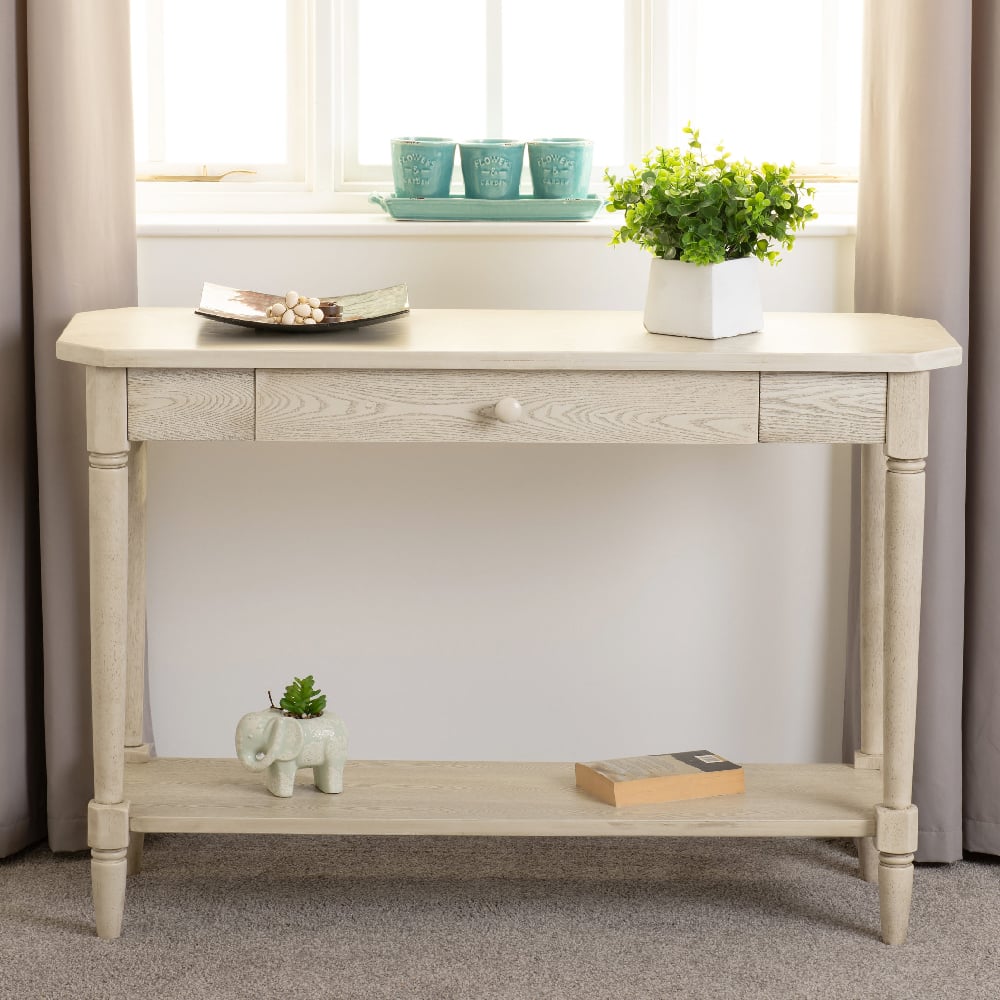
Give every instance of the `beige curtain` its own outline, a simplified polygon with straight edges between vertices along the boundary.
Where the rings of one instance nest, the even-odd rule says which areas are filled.
[[[971,224],[969,390],[966,568],[967,572],[963,750],[963,829],[966,850],[1000,855],[1000,600],[1000,526],[1000,492],[993,460],[1000,457],[1000,407],[995,376],[1000,378],[1000,285],[995,272],[1000,256],[1000,192],[996,189],[1000,170],[1000,10],[993,0],[977,0],[973,7],[972,192]]]
[[[92,794],[90,714],[87,537],[87,472],[82,371],[55,359],[55,340],[75,311],[136,304],[136,260],[128,0],[17,0],[0,5],[0,154],[6,182],[0,188],[0,283],[0,358],[0,658],[1,704],[0,750],[5,767],[0,793],[0,857],[47,835],[53,850],[74,850],[86,847],[86,805]]]
[[[1000,620],[995,595],[1000,592],[1000,556],[995,529],[1000,511],[990,458],[1000,454],[1000,416],[990,384],[1000,368],[996,339],[1000,315],[1000,295],[990,269],[997,258],[1000,203],[994,189],[1000,149],[996,60],[1000,55],[1000,23],[993,0],[869,0],[866,19],[864,111],[855,290],[855,309],[937,318],[964,347],[966,364],[932,375],[914,797],[920,816],[918,861],[954,861],[966,850],[1000,854],[1000,681]],[[844,751],[858,747],[856,661],[849,671]]]

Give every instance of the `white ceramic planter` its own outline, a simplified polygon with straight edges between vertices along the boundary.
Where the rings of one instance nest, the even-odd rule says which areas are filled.
[[[760,262],[754,256],[717,264],[704,265],[654,258],[651,263],[644,318],[644,325],[648,332],[708,339],[723,338],[761,330],[763,317],[759,277]]]
[[[320,792],[337,793],[343,791],[343,771],[347,757],[348,733],[344,722],[331,711],[325,711],[321,716],[303,719],[285,716],[281,710],[274,707],[244,715],[238,723],[235,739],[237,755],[245,767],[252,771],[266,771],[266,788],[277,797],[289,797],[293,794],[296,772],[302,768],[312,768],[316,787]]]

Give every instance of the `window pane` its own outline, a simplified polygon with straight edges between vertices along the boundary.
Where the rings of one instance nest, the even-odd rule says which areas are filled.
[[[742,0],[702,0],[693,8],[692,34],[693,58],[689,118],[701,131],[706,148],[721,140],[736,157],[814,165],[822,160],[823,93],[824,39],[823,0],[757,0],[751,5]]]
[[[594,165],[624,162],[625,80],[625,0],[576,0],[571,4],[557,0],[504,0],[502,7],[503,126],[505,137],[527,139],[549,137],[578,137],[594,139]]]
[[[836,73],[836,162],[851,168],[857,168],[860,161],[861,71],[864,12],[864,0],[839,0],[838,25],[838,43]]]
[[[135,154],[136,162],[142,162],[150,159],[149,140],[149,75],[147,8],[146,0],[131,0],[130,15],[132,88],[133,93]]]
[[[420,4],[402,0],[363,0],[358,5],[358,160],[365,164],[389,164],[391,138],[402,136],[435,136],[462,139],[481,135],[486,122],[485,5],[481,0],[421,0]]]
[[[271,0],[171,0],[162,4],[162,24],[164,80],[163,113],[164,123],[164,159],[169,162],[206,163],[282,163],[288,160],[287,121],[287,4]]]

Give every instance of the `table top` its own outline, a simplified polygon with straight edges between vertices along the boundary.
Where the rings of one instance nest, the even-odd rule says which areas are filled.
[[[962,348],[936,321],[879,314],[767,313],[762,332],[713,341],[651,334],[644,330],[640,311],[443,310],[422,309],[388,320],[341,332],[274,334],[231,326],[197,316],[190,308],[137,307],[78,313],[57,341],[59,359],[98,367],[426,369],[909,372],[961,365]]]

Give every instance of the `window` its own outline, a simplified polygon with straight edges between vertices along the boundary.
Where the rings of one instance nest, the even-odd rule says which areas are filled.
[[[853,178],[858,160],[862,0],[511,0],[219,0],[132,0],[135,126],[140,209],[339,211],[364,208],[369,191],[390,189],[389,139],[398,135],[525,138],[572,134],[594,139],[596,189],[605,166],[621,167],[655,145],[677,144],[688,119],[701,129],[706,144],[721,140],[737,156],[795,162],[801,174]]]
[[[312,100],[307,82],[309,53],[306,3],[266,0],[132,0],[132,52],[137,174],[193,175],[251,168],[258,181],[304,181],[309,111]]]
[[[396,0],[355,0],[342,4],[342,50],[354,54],[342,77],[344,115],[339,126],[343,184],[389,181],[389,138],[401,135],[522,138],[579,135],[595,140],[595,162],[622,162],[626,148],[625,117],[627,77],[635,72],[625,64],[625,0],[577,0],[573,3],[530,0],[458,0],[438,4],[433,27],[427,24],[428,5]],[[441,24],[461,25],[460,30],[440,31]]]

